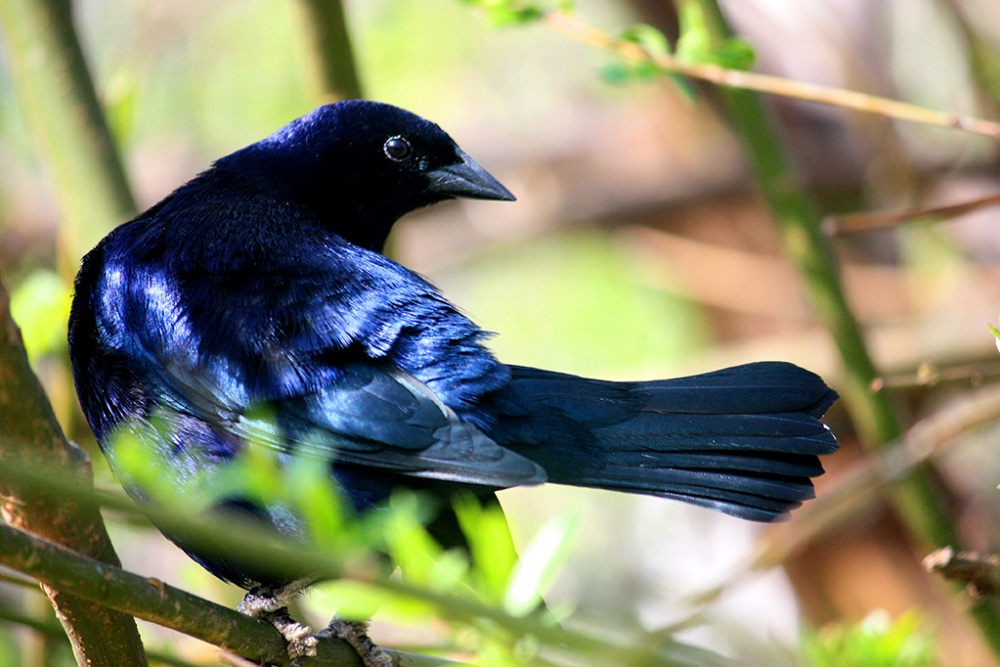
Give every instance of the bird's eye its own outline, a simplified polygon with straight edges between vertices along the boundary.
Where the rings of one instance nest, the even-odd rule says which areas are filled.
[[[413,150],[411,144],[404,138],[400,136],[395,136],[388,139],[385,143],[383,148],[386,156],[395,161],[403,161],[409,158],[412,154]]]

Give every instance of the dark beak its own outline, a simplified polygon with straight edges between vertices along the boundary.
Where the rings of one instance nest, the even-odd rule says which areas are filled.
[[[428,180],[427,192],[447,197],[461,197],[490,200],[514,201],[515,197],[480,165],[459,148],[457,154],[461,162],[427,172],[426,176]]]

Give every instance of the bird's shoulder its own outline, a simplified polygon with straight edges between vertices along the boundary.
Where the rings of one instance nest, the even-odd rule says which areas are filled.
[[[216,385],[237,374],[247,396],[268,399],[309,391],[311,383],[342,364],[368,360],[387,362],[428,385],[448,406],[478,421],[473,406],[483,394],[505,384],[510,374],[485,346],[487,334],[455,307],[429,281],[379,253],[356,246],[314,224],[301,224],[297,212],[284,212],[285,228],[274,232],[275,210],[268,216],[272,233],[261,232],[252,219],[243,219],[242,227],[217,218],[202,221],[202,232],[191,221],[197,213],[168,202],[113,232],[86,258],[77,285],[93,310],[101,337],[112,347],[177,374],[218,374]],[[226,236],[218,227],[232,227]],[[240,210],[226,209],[227,218]]]

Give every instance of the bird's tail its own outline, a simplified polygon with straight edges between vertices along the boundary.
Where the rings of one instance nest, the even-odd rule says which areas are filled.
[[[786,362],[761,362],[690,377],[644,382],[606,382],[524,367],[512,367],[513,379],[507,389],[495,397],[498,422],[490,434],[501,444],[542,465],[550,482],[673,498],[752,520],[775,521],[814,496],[811,478],[824,473],[817,456],[833,452],[839,446],[830,430],[818,419],[838,397],[817,375]]]

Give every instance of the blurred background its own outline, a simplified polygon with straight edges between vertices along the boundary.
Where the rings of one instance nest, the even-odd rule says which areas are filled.
[[[436,121],[519,198],[515,203],[453,202],[407,216],[397,227],[390,251],[397,260],[428,277],[483,327],[497,333],[491,346],[504,361],[608,378],[641,379],[693,373],[763,359],[783,359],[813,369],[837,389],[844,377],[836,347],[813,313],[794,267],[784,258],[773,214],[759,193],[742,145],[727,123],[716,91],[699,85],[693,101],[668,80],[615,82],[613,57],[538,25],[497,28],[459,0],[355,0],[344,3],[364,96],[398,105]],[[763,539],[780,540],[810,528],[793,521],[776,531],[673,502],[545,486],[501,493],[518,540],[528,540],[545,520],[571,511],[583,517],[577,545],[548,600],[594,623],[653,630],[689,620],[679,636],[752,665],[810,665],[802,636],[826,625],[917,618],[907,635],[919,649],[916,664],[975,667],[999,662],[968,615],[965,594],[923,573],[924,546],[909,536],[887,503],[877,498],[842,513],[832,527],[791,552],[783,567],[740,576]],[[73,3],[78,32],[141,209],[150,206],[219,157],[264,136],[327,100],[311,51],[304,5],[286,0],[80,0]],[[1000,314],[1000,209],[985,206],[938,224],[921,223],[834,237],[831,242],[852,309],[863,326],[875,363],[905,424],[911,424],[997,380],[997,351],[986,325]],[[731,0],[721,4],[736,31],[755,47],[758,71],[895,98],[934,109],[996,119],[1000,97],[1000,0]],[[995,139],[774,97],[766,98],[797,179],[825,217],[968,202],[999,193]],[[115,486],[77,409],[65,358],[65,325],[71,281],[81,256],[121,219],[105,219],[69,228],[9,73],[10,53],[0,41],[0,266],[33,360],[68,435],[93,453],[100,486]],[[995,552],[1000,544],[998,427],[987,427],[955,442],[933,460],[935,475],[965,546]],[[235,607],[243,592],[219,583],[152,530],[111,522],[112,536],[126,567]],[[577,8],[590,23],[612,30],[640,21],[677,36],[678,16],[670,0],[585,0]],[[826,418],[843,443],[817,485],[821,497],[867,457],[841,401]],[[148,641],[195,662],[213,663],[213,648],[144,624]],[[0,666],[27,664],[33,633],[0,620]],[[379,641],[426,642],[428,630],[377,622],[372,635]],[[0,606],[44,611],[31,594],[0,581]],[[302,603],[318,625],[332,605],[320,590]],[[721,584],[724,591],[702,606],[696,599]]]

